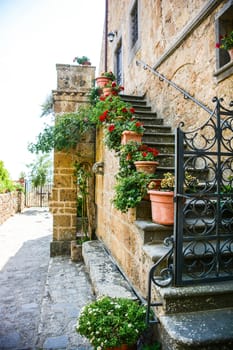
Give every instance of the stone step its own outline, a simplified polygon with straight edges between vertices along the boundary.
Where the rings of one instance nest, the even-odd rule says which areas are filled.
[[[134,114],[138,117],[137,118],[143,121],[143,119],[147,117],[148,118],[152,120],[150,121],[152,121],[157,118],[157,113],[149,111],[138,111],[136,109]],[[162,119],[161,119],[162,121],[164,120]]]
[[[229,350],[233,350],[233,308],[227,308],[221,309],[186,313],[184,314],[168,315],[160,317],[159,331],[163,350]]]
[[[157,133],[171,133],[171,128],[169,126],[161,125],[145,124],[144,122],[145,134],[150,133],[156,134]]]
[[[148,141],[149,142],[157,142],[170,143],[174,143],[175,146],[175,135],[172,133],[168,133],[150,132],[146,131],[143,135],[144,139]]]
[[[154,284],[152,288],[154,301],[162,302],[163,306],[158,312],[158,314],[169,314],[190,312],[215,309],[229,307],[233,307],[233,281],[223,281],[219,282],[213,282],[206,284],[192,285],[188,286],[176,287],[171,286],[165,287],[159,287]],[[163,243],[154,241],[156,236],[153,235],[150,242],[149,239],[143,247],[144,254],[151,260],[151,266],[164,256],[169,250],[171,246],[165,246]],[[159,276],[159,271],[167,267],[167,262],[165,259],[158,268],[157,273]],[[161,233],[157,236],[162,239],[165,236],[169,238],[169,232],[164,231],[164,235]],[[145,236],[150,239],[149,235]],[[172,232],[172,226],[170,228]]]
[[[141,235],[143,244],[152,245],[160,243],[162,244],[165,238],[171,236],[173,233],[173,226],[167,226],[154,223],[152,221],[148,220],[141,220],[137,219],[134,223],[138,230]]]
[[[122,94],[120,95],[123,100],[127,102],[133,103],[134,102],[140,101],[146,103],[147,103],[145,99],[144,95],[132,95]]]
[[[98,240],[83,242],[82,249],[83,259],[89,273],[90,278],[94,292],[97,297],[105,296],[118,297],[123,297],[133,299],[137,299],[137,297],[130,285],[121,273],[119,269],[114,262],[111,257],[107,252],[103,243]]]
[[[162,118],[158,118],[155,116],[156,117],[151,117],[148,115],[144,116],[139,116],[141,117],[137,116],[137,117],[144,125],[144,127],[151,126],[161,126],[165,127],[167,126],[163,126],[163,120]]]

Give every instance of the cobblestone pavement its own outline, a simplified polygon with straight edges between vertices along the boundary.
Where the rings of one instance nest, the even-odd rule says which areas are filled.
[[[31,208],[10,218],[0,226],[0,350],[37,350],[41,349],[54,350],[77,350],[87,350],[92,348],[85,342],[85,339],[76,334],[74,326],[80,309],[83,305],[93,298],[90,283],[83,264],[72,263],[69,258],[59,257],[49,258],[49,244],[51,240],[52,220],[50,213],[44,208]]]

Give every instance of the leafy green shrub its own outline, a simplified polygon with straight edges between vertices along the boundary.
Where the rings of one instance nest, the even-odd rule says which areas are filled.
[[[109,347],[119,346],[123,344],[131,345],[136,343],[140,336],[147,327],[145,320],[146,310],[145,306],[139,304],[138,302],[131,299],[121,298],[113,298],[105,296],[85,306],[82,310],[79,317],[76,328],[77,332],[87,338],[94,347],[94,349],[105,349]]]
[[[11,181],[9,173],[7,170],[4,166],[4,162],[2,161],[0,161],[0,193],[11,192],[16,190],[16,186],[12,180]]]

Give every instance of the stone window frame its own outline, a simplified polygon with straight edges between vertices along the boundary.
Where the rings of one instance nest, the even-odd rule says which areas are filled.
[[[221,35],[225,35],[228,31],[233,29],[233,0],[229,0],[217,14],[216,13],[215,20],[215,36],[216,42],[219,42],[219,39]],[[233,74],[233,61],[230,61],[228,53],[223,49],[216,48],[216,71],[214,74],[217,80],[218,83]]]
[[[139,49],[141,45],[140,24],[140,0],[132,0],[129,9],[129,46],[128,44],[129,50],[129,61],[131,61],[136,54]],[[136,25],[136,30],[135,28]]]

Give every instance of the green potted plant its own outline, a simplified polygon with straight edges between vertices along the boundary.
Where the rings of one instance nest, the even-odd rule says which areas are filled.
[[[120,147],[121,143],[121,136],[124,130],[131,130],[139,132],[142,132],[144,129],[142,125],[133,115],[135,111],[133,107],[129,103],[125,102],[118,96],[100,96],[99,100],[91,111],[90,113],[92,122],[99,126],[104,126],[104,141],[107,147],[111,150],[118,151]],[[142,134],[139,135],[142,136]]]
[[[143,133],[144,133],[145,128],[144,128],[142,123],[134,117],[133,116],[130,120],[126,121],[124,127],[124,131],[122,132],[121,143],[121,144],[125,144],[131,141],[141,142]]]
[[[157,157],[159,153],[159,151],[155,148],[142,143],[138,143],[133,141],[130,141],[130,142],[124,145],[122,145],[121,150],[121,154],[123,157],[123,154],[129,159],[133,162],[136,167],[136,170],[140,172],[145,172],[150,174],[154,174],[157,166],[158,166]]]
[[[148,191],[150,198],[151,202],[152,216],[152,221],[160,224],[167,225],[174,225],[174,197],[175,177],[173,173],[167,172],[161,180],[159,189],[155,182],[151,181],[148,186],[149,191]],[[196,177],[192,175],[185,171],[184,188],[185,192],[192,192],[196,190],[198,183],[198,181]],[[156,187],[156,189],[153,188]]]
[[[116,78],[113,72],[112,71],[109,71],[101,73],[101,75],[95,79],[98,86],[102,88],[109,83],[111,83],[111,82],[116,80]]]
[[[164,225],[174,225],[174,196],[175,176],[169,172],[164,174],[164,178],[161,180],[160,189],[153,189],[154,186],[153,181],[148,185],[149,190],[148,192],[151,200],[152,220],[153,222]]]
[[[121,349],[121,350],[132,349],[130,350],[136,349],[136,344],[141,335],[147,327],[145,320],[146,312],[146,308],[137,301],[131,299],[121,298],[116,298],[105,296],[88,304],[81,310],[76,327],[76,331],[88,339],[95,350],[105,350],[114,348],[114,350]]]
[[[108,83],[102,88],[103,94],[104,96],[108,96],[117,95],[122,91],[124,90],[124,87],[120,85],[119,85],[114,81],[112,81]]]
[[[75,57],[73,60],[73,62],[76,62],[81,65],[91,65],[90,59],[86,56],[81,56],[83,57]]]
[[[128,211],[129,208],[135,208],[143,199],[147,193],[147,188],[149,183],[151,179],[151,175],[142,172],[132,171],[130,172],[129,170],[125,172],[121,168],[121,172],[116,176],[116,183],[114,187],[115,191],[114,197],[112,202],[113,202],[114,207],[124,213]]]
[[[216,43],[216,47],[219,48],[221,48],[227,51],[228,51],[231,61],[233,58],[233,29],[228,35],[220,36],[220,42],[218,43]]]

